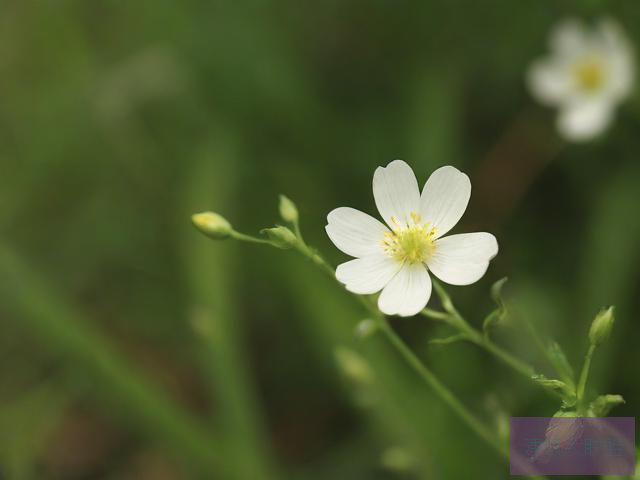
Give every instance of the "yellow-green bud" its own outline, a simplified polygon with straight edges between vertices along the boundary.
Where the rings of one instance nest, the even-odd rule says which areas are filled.
[[[383,466],[390,470],[401,473],[405,473],[411,470],[415,465],[415,459],[409,451],[401,447],[395,446],[389,448],[384,451],[381,457],[381,462]]]
[[[606,341],[609,336],[613,326],[614,320],[614,307],[610,305],[610,307],[602,309],[596,316],[592,323],[589,333],[589,338],[592,345],[599,345]]]
[[[221,331],[215,317],[206,309],[202,308],[195,308],[190,317],[191,326],[194,332],[201,337],[216,341],[219,341]]]
[[[225,218],[218,214],[213,212],[203,212],[192,215],[191,219],[195,227],[204,234],[213,239],[224,239],[230,236],[233,231],[233,229],[231,225]]]
[[[290,223],[294,223],[298,221],[299,216],[298,211],[296,206],[289,198],[284,195],[280,195],[279,204],[279,212],[282,219]]]
[[[289,249],[293,247],[299,241],[295,235],[289,228],[282,226],[277,226],[272,228],[263,229],[262,233],[266,234],[273,245],[279,248],[285,249]]]
[[[354,351],[345,347],[337,347],[334,352],[335,358],[338,366],[346,377],[356,383],[368,385],[372,383],[374,376],[366,360]]]
[[[357,324],[355,328],[354,332],[357,337],[362,339],[368,337],[374,333],[377,329],[377,323],[370,319],[364,319]]]

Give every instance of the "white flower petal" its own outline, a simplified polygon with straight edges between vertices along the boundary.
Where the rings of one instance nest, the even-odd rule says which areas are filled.
[[[358,294],[372,294],[381,290],[394,276],[403,265],[385,254],[377,254],[355,259],[339,265],[336,270],[336,276],[337,280],[344,284],[349,291]]]
[[[609,79],[607,86],[608,94],[617,100],[621,99],[629,95],[633,85],[634,75],[634,59],[633,48],[620,26],[614,21],[610,19],[605,19],[600,22],[598,26],[598,31],[602,45],[603,54],[609,71],[607,75]]]
[[[588,140],[600,134],[608,125],[612,118],[612,107],[611,102],[603,99],[576,103],[566,107],[560,113],[558,117],[558,128],[560,132],[566,139],[577,142]]]
[[[534,97],[544,104],[551,105],[561,104],[567,97],[571,95],[572,83],[572,79],[567,67],[563,62],[559,62],[553,59],[543,59],[533,63],[527,74],[527,83]]]
[[[328,223],[325,228],[328,235],[331,240],[339,249],[350,256],[359,257],[380,253],[383,251],[380,242],[384,239],[384,235],[388,230],[381,222],[367,214],[355,209],[348,207],[341,207],[335,209],[328,214],[327,219]]]
[[[428,222],[437,229],[435,238],[439,238],[456,225],[466,209],[470,198],[471,184],[468,176],[451,166],[445,166],[434,171],[427,181],[422,192],[420,214],[423,222]]]
[[[420,196],[418,184],[413,171],[409,165],[401,160],[394,160],[385,167],[378,167],[374,173],[373,184],[373,192],[377,208],[384,221],[391,227],[395,227],[392,217],[404,224],[410,221],[412,212],[418,213],[420,202]]]
[[[496,238],[491,234],[483,232],[453,235],[435,241],[435,251],[427,263],[429,270],[441,280],[451,285],[467,285],[478,281],[487,270],[489,262],[498,253],[498,246]]]
[[[378,305],[380,310],[387,315],[411,316],[417,314],[426,306],[431,294],[432,284],[427,270],[423,264],[414,264],[412,265],[404,265],[402,268],[384,288],[378,299]]]
[[[572,56],[583,51],[589,44],[589,33],[582,22],[577,19],[569,19],[563,21],[554,28],[551,34],[550,41],[550,46],[553,51],[559,54],[567,56]]]

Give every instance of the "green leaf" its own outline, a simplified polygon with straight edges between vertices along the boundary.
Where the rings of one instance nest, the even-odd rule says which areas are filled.
[[[491,329],[505,321],[507,313],[507,309],[502,297],[502,289],[508,278],[504,277],[493,284],[490,291],[491,297],[498,307],[485,317],[483,324],[483,333],[487,338]]]
[[[558,343],[552,340],[547,348],[548,357],[553,366],[560,377],[561,380],[575,389],[575,376],[574,371],[567,359],[566,356]]]

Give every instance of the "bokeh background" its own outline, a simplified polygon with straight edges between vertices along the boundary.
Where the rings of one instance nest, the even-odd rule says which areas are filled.
[[[524,75],[531,60],[546,52],[549,28],[568,15],[588,19],[608,15],[618,20],[636,45],[640,45],[640,6],[634,1],[341,2],[67,1],[0,2],[0,477],[8,479],[415,479],[508,478],[508,465],[453,415],[377,335],[360,340],[353,329],[366,315],[357,302],[295,253],[260,246],[209,241],[190,226],[190,213],[207,209],[222,213],[240,230],[251,234],[278,222],[277,195],[284,192],[298,204],[305,238],[334,264],[346,260],[323,233],[326,213],[346,204],[375,214],[370,182],[375,167],[400,157],[411,164],[422,184],[433,169],[449,163],[470,174],[474,188],[469,209],[456,231],[488,230],[497,235],[502,249],[483,280],[470,287],[449,288],[458,307],[477,328],[492,307],[488,288],[505,275],[510,321],[496,331],[496,341],[550,375],[526,325],[531,322],[544,340],[557,339],[577,369],[586,349],[589,323],[601,305],[616,304],[617,320],[612,338],[595,355],[589,392],[622,394],[627,401],[612,414],[635,417],[638,406],[640,239],[640,88],[619,110],[615,122],[603,137],[581,145],[566,144],[554,131],[554,112],[536,105],[526,90]],[[390,320],[399,333],[470,409],[502,435],[509,416],[551,416],[559,407],[557,401],[470,344],[433,347],[428,340],[447,335],[446,327],[419,317]],[[352,376],[335,361],[338,346],[364,360],[370,375]]]

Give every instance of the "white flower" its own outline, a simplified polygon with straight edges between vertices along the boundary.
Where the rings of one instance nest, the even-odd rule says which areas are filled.
[[[326,231],[333,243],[345,253],[356,258],[338,266],[335,277],[350,291],[359,294],[373,294],[382,290],[378,300],[379,310],[388,315],[412,316],[425,307],[430,297],[432,286],[428,270],[444,282],[455,285],[466,285],[478,281],[487,270],[489,262],[499,251],[495,237],[487,232],[443,236],[456,225],[466,209],[470,197],[471,185],[468,177],[452,166],[441,167],[431,175],[420,194],[417,180],[411,168],[403,160],[394,160],[386,167],[377,167],[373,180],[373,193],[378,211],[389,227],[365,213],[349,207],[339,207],[328,214]]]
[[[534,62],[528,74],[528,83],[533,94],[541,103],[559,108],[557,124],[560,133],[569,140],[576,141],[587,140],[600,134],[612,120],[614,109],[630,93],[634,77],[634,61],[632,48],[618,25],[611,20],[602,20],[591,30],[577,20],[568,20],[561,24],[553,31],[550,42],[551,54],[547,57]]]

